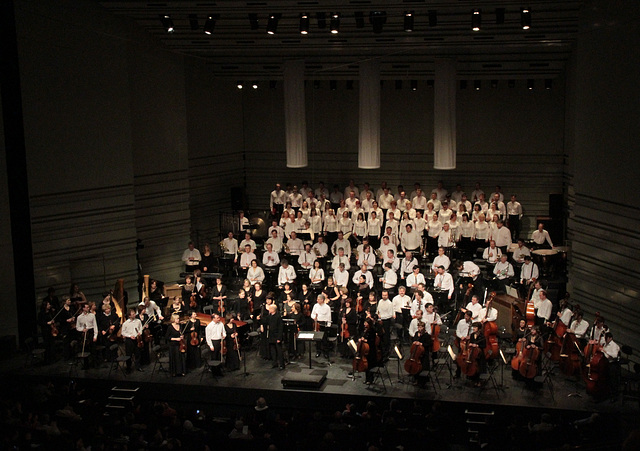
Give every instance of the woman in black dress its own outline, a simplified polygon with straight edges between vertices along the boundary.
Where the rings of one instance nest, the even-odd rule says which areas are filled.
[[[345,358],[349,357],[348,340],[356,338],[358,317],[355,309],[352,305],[353,302],[351,298],[347,298],[344,303],[340,312],[341,322],[340,321],[339,340],[339,345],[341,356]]]
[[[227,296],[227,288],[222,283],[222,279],[217,277],[216,283],[212,288],[211,293],[211,297],[213,305],[214,311],[220,313],[221,307],[221,303],[226,304]],[[227,309],[225,305],[225,310]]]
[[[214,271],[215,258],[211,252],[210,245],[206,242],[201,258],[200,267],[203,273],[209,273]]]
[[[250,309],[249,300],[252,298],[247,298],[246,291],[241,289],[238,293],[238,299],[234,303],[232,311],[234,312],[236,318],[240,320],[245,321],[250,318]]]
[[[173,314],[171,317],[171,323],[167,329],[166,337],[169,343],[169,351],[170,373],[172,377],[179,375],[184,376],[186,372],[185,357],[186,352],[180,352],[180,342],[183,337],[183,331],[180,323],[180,319],[179,315]]]
[[[291,335],[289,338],[289,342],[290,348],[289,355],[296,359],[301,358],[304,354],[305,349],[304,345],[304,341],[297,340],[298,332],[303,329],[306,318],[302,313],[300,304],[296,302],[293,306],[289,318],[293,319],[296,327],[290,329]]]
[[[269,347],[268,349],[267,327],[266,328],[269,313],[268,310],[268,306],[274,303],[271,293],[266,298],[265,303],[261,307],[260,313],[257,317],[257,324],[265,326],[261,332],[260,347],[259,352],[264,360],[270,360]]]
[[[378,349],[380,338],[377,333],[377,328],[373,318],[367,318],[364,324],[364,331],[361,340],[364,340],[369,346],[369,352],[367,356],[368,366],[366,373],[366,378],[365,383],[370,386],[374,380],[374,369],[379,366]]]
[[[255,283],[254,286],[254,290],[252,294],[250,307],[252,303],[252,318],[254,321],[255,326],[255,319],[260,313],[265,302],[268,293],[263,289],[262,283]]]
[[[140,320],[143,327],[143,346],[140,350],[140,364],[144,366],[150,364],[150,347],[154,337],[150,335],[147,340],[145,340],[144,329],[150,330],[150,325],[149,316],[146,312],[146,309],[144,305],[140,305],[138,308],[138,313],[137,318]]]
[[[187,348],[187,367],[190,371],[201,367],[201,344],[203,340],[200,320],[197,317],[196,311],[190,309],[189,314],[189,319],[187,324],[186,337],[188,345]]]
[[[225,333],[226,331],[225,344],[226,351],[225,360],[225,369],[228,371],[234,371],[239,369],[240,363],[239,349],[236,345],[238,335],[236,325],[232,322],[233,314],[229,311],[225,316]]]

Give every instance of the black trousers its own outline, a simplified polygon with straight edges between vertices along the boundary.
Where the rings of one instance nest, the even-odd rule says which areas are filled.
[[[136,369],[139,369],[141,366],[140,349],[137,344],[137,340],[129,338],[125,338],[125,351],[126,355],[131,357],[131,359],[127,361],[127,367],[130,371],[132,364],[132,360],[135,360]]]
[[[278,366],[280,367],[284,367],[284,359],[283,346],[282,341],[278,342],[269,342],[269,352],[272,362],[273,360],[272,367]]]

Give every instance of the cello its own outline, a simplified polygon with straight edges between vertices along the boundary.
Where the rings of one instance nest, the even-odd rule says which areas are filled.
[[[479,371],[479,360],[482,354],[482,349],[478,346],[470,346],[469,340],[465,338],[461,340],[461,351],[458,355],[456,360],[462,372],[469,377],[475,376]]]
[[[498,327],[495,321],[486,321],[483,327],[483,331],[486,341],[486,346],[484,351],[486,360],[498,358],[499,350],[499,346],[497,336],[498,331]],[[492,292],[489,298],[486,303],[486,309],[487,315],[489,312],[492,307],[492,302],[496,295],[496,292]]]
[[[438,313],[437,312],[437,308],[434,307],[434,321],[431,325],[432,331],[431,335],[432,341],[432,352],[436,352],[442,347],[438,338],[441,328],[439,324],[437,324]]]
[[[538,374],[538,368],[537,364],[540,354],[540,350],[535,342],[530,341],[533,337],[537,342],[538,340],[537,330],[534,334],[532,330],[532,335],[523,343],[522,360],[518,370],[521,376],[528,379],[532,379]]]
[[[527,337],[530,332],[528,330],[523,337],[519,339],[516,345],[516,355],[512,359],[511,366],[514,371],[519,371],[521,365],[524,361],[524,350]]]
[[[369,345],[364,339],[360,339],[358,343],[356,353],[352,363],[354,373],[355,372],[366,372],[368,368],[368,362],[367,357],[369,353]]]
[[[534,287],[534,283],[530,283],[526,301],[526,315],[525,313],[526,325],[528,327],[533,327],[535,324],[535,307],[533,302],[531,299],[531,294]]]
[[[411,375],[416,375],[421,373],[423,368],[422,366],[421,359],[424,354],[425,350],[423,344],[416,340],[411,346],[409,359],[404,363],[404,367],[406,372]]]

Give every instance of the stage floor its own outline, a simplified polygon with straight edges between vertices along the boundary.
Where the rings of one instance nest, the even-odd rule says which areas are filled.
[[[190,392],[197,393],[200,401],[212,400],[219,404],[253,404],[257,398],[275,392],[282,403],[295,403],[302,399],[316,402],[321,406],[343,408],[346,401],[361,400],[379,397],[433,401],[492,407],[500,406],[563,410],[581,412],[594,412],[639,415],[638,400],[623,400],[622,392],[615,398],[597,402],[586,393],[583,381],[568,378],[556,368],[549,381],[535,389],[527,388],[524,382],[512,379],[510,366],[499,363],[493,375],[497,390],[490,379],[483,388],[476,388],[463,376],[459,379],[450,379],[448,367],[444,366],[440,372],[432,371],[433,384],[429,381],[424,388],[418,387],[404,371],[403,365],[391,359],[383,370],[384,384],[380,378],[371,386],[364,385],[364,374],[357,374],[355,379],[347,375],[352,369],[351,360],[335,358],[330,362],[323,357],[315,358],[315,351],[312,356],[312,372],[327,371],[327,379],[318,390],[283,388],[282,381],[283,376],[298,374],[309,368],[309,357],[289,363],[284,370],[272,369],[270,361],[263,360],[254,349],[247,354],[245,373],[242,363],[239,371],[227,372],[217,377],[200,369],[181,377],[172,378],[165,372],[153,371],[154,361],[141,372],[134,371],[126,376],[114,367],[109,377],[109,365],[86,370],[63,361],[47,365],[25,365],[25,354],[3,361],[1,373],[3,377],[32,379],[44,382],[48,378],[94,381],[103,385],[140,386],[168,400],[183,399]]]

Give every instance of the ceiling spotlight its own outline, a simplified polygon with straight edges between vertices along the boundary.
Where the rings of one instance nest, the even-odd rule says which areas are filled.
[[[307,35],[309,31],[310,27],[310,22],[309,15],[301,12],[300,17],[300,33],[304,35]]]
[[[501,25],[503,25],[505,22],[505,8],[496,8],[495,12],[496,18],[496,24]]]
[[[527,82],[527,89],[529,90],[533,90],[534,88],[534,79],[528,79]]]
[[[491,88],[493,89],[497,89],[498,85],[498,80],[494,80],[496,79],[492,80],[491,81]]]
[[[204,29],[204,33],[208,35],[211,35],[215,29],[216,21],[219,16],[219,15],[215,14],[217,15],[209,15],[206,20],[205,22]]]
[[[354,80],[347,80],[346,83],[346,89],[349,90],[353,90],[354,88]]]
[[[552,83],[553,83],[552,79],[545,79],[545,89],[547,90],[551,90],[552,88]]]
[[[253,82],[252,84],[252,88],[255,90],[259,89],[258,88],[258,86],[257,82]]]
[[[478,91],[481,89],[481,80],[474,80],[474,88],[477,92]]]
[[[401,80],[396,80],[395,83],[395,88],[396,90],[400,90],[402,89],[403,81]]]
[[[434,27],[437,26],[438,19],[437,18],[437,11],[435,10],[429,10],[428,13],[428,17],[429,25],[430,27]]]
[[[257,13],[249,13],[248,16],[250,24],[250,29],[253,30],[258,30],[259,28],[259,24],[258,17]]]
[[[194,31],[198,30],[199,28],[198,18],[196,14],[189,14],[188,16],[191,30]]]
[[[339,13],[331,13],[330,26],[330,30],[332,34],[338,34],[339,32],[340,22],[340,18]]]
[[[527,30],[530,29],[531,25],[531,13],[529,8],[522,8],[521,11],[521,25],[523,30]]]
[[[411,80],[410,83],[410,89],[413,91],[417,91],[418,87],[418,81],[416,80]]]
[[[377,34],[382,33],[382,30],[387,18],[386,12],[382,11],[370,11],[370,22],[373,26],[373,32]]]
[[[510,88],[514,88],[515,86],[515,80],[513,79],[509,79],[508,82],[508,87]]]
[[[479,31],[481,26],[481,10],[479,9],[474,9],[472,12],[472,30],[475,31]]]
[[[356,25],[356,28],[364,28],[365,23],[364,20],[364,16],[363,12],[358,11],[354,13]]]
[[[267,26],[267,33],[273,36],[276,32],[280,15],[281,14],[270,14],[268,19]]]
[[[238,81],[237,84],[237,88],[238,90],[242,90],[243,88],[243,83],[242,81]]]
[[[412,32],[414,27],[414,11],[405,11],[404,16],[404,31],[407,32]]]
[[[337,81],[335,80],[330,80],[330,90],[334,91],[337,90]]]
[[[160,15],[160,19],[162,23],[163,26],[168,33],[173,33],[175,30],[173,22],[170,16],[168,15]]]
[[[323,12],[317,12],[316,15],[318,26],[319,29],[325,29],[327,26],[326,18],[326,14]]]

